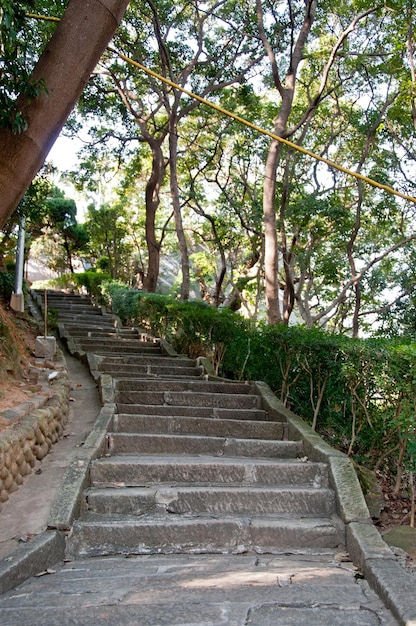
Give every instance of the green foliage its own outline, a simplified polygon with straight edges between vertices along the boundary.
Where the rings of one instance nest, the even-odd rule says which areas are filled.
[[[66,289],[78,292],[85,292],[90,296],[99,300],[101,299],[101,284],[111,278],[109,274],[97,272],[94,270],[88,270],[90,271],[75,273],[67,273],[62,275],[55,279],[48,280],[48,286],[60,289]]]
[[[17,134],[27,129],[27,121],[15,105],[16,97],[24,95],[30,102],[41,94],[47,90],[43,80],[34,81],[30,77],[33,61],[32,37],[26,31],[25,12],[33,9],[35,1],[17,2],[6,0],[2,0],[0,11],[0,122],[0,128],[6,128]]]
[[[187,354],[192,358],[199,356],[205,356],[211,358],[217,370],[223,360],[227,344],[231,346],[235,335],[239,330],[243,332],[246,326],[245,320],[228,309],[217,309],[201,301],[183,302],[169,296],[128,289],[125,285],[115,282],[109,282],[102,286],[103,295],[114,311],[121,319],[123,323],[128,323],[137,325],[155,336],[166,338],[175,348],[178,352]]]
[[[9,301],[14,289],[14,273],[8,272],[0,272],[0,296],[4,298]]]

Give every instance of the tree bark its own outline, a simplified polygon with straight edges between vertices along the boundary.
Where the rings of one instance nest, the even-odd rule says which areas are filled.
[[[264,241],[264,258],[265,290],[268,321],[271,324],[276,324],[282,321],[279,302],[278,269],[278,253],[277,228],[275,202],[276,184],[276,173],[278,161],[279,149],[279,145],[277,141],[273,141],[270,145],[266,163],[263,196]]]
[[[14,210],[43,163],[89,79],[90,75],[119,24],[129,2],[128,0],[70,0],[64,15],[55,32],[36,65],[32,75],[33,80],[45,79],[47,92],[30,102],[24,97],[17,99],[16,106],[23,113],[28,125],[27,130],[17,135],[7,130],[0,130],[0,229]]]
[[[188,248],[183,223],[180,204],[177,165],[178,141],[178,131],[176,121],[172,113],[169,123],[169,147],[170,153],[169,157],[170,171],[170,184],[172,203],[175,221],[176,230],[181,259],[182,278],[181,295],[181,300],[188,300],[190,292],[190,266]]]
[[[146,238],[148,253],[148,266],[146,275],[144,279],[144,289],[149,292],[154,293],[156,290],[160,266],[160,243],[156,237],[156,214],[160,201],[160,191],[163,181],[165,173],[165,166],[163,154],[160,141],[148,136],[147,140],[152,152],[152,171],[146,186],[145,196],[146,202],[146,218],[145,222]]]
[[[267,156],[263,194],[263,214],[265,234],[265,288],[268,320],[270,324],[280,323],[282,319],[278,296],[278,249],[276,221],[276,178],[281,150],[281,144],[272,139]],[[274,134],[279,137],[285,137],[289,118],[293,103],[297,74],[302,57],[304,49],[315,15],[317,0],[306,0],[304,20],[297,37],[296,42],[291,51],[290,60],[284,83],[281,82],[277,61],[272,47],[267,39],[263,19],[261,3],[257,0],[256,4],[257,10],[259,33],[271,66],[274,85],[281,98],[281,106],[274,125]]]

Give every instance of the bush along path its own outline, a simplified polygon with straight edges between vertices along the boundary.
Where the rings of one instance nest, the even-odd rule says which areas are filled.
[[[416,618],[413,578],[401,566],[372,525],[355,473],[347,457],[326,445],[317,434],[279,403],[264,383],[233,383],[210,374],[205,361],[179,357],[168,345],[133,328],[121,328],[115,319],[83,298],[50,293],[48,305],[58,312],[60,334],[72,352],[87,362],[100,388],[103,407],[96,425],[66,477],[48,526],[66,535],[65,563],[58,564],[47,579],[30,579],[19,589],[2,596],[0,610],[7,624],[21,623],[25,615],[31,624],[71,623],[237,625],[344,625],[411,624]]]

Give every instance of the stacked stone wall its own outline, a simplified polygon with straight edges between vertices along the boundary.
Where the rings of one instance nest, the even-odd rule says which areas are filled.
[[[66,370],[63,366],[55,372],[56,378],[48,384],[47,392],[14,409],[6,411],[1,414],[3,424],[9,422],[5,429],[0,432],[0,505],[8,500],[11,493],[15,491],[23,484],[24,478],[32,472],[38,461],[42,461],[52,447],[62,436],[68,419],[70,386]]]

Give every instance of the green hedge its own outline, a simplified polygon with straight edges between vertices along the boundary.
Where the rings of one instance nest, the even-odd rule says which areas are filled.
[[[89,295],[98,300],[101,300],[101,284],[111,279],[110,275],[105,273],[89,270],[89,271],[77,273],[67,273],[62,275],[55,279],[50,279],[43,285],[48,288],[66,289],[76,291],[84,291]]]
[[[416,375],[415,371],[416,347],[415,342],[383,339],[357,340],[299,326],[273,326],[254,323],[227,309],[217,309],[200,302],[180,302],[172,297],[132,290],[119,283],[109,282],[101,285],[105,300],[124,323],[137,325],[153,335],[166,338],[177,351],[191,357],[204,356],[211,358],[219,374],[233,379],[264,380],[284,403],[288,407],[301,416],[329,440],[332,444],[353,456],[359,462],[374,467],[383,462],[393,469],[400,465],[399,450],[407,469],[414,469],[416,446]]]

